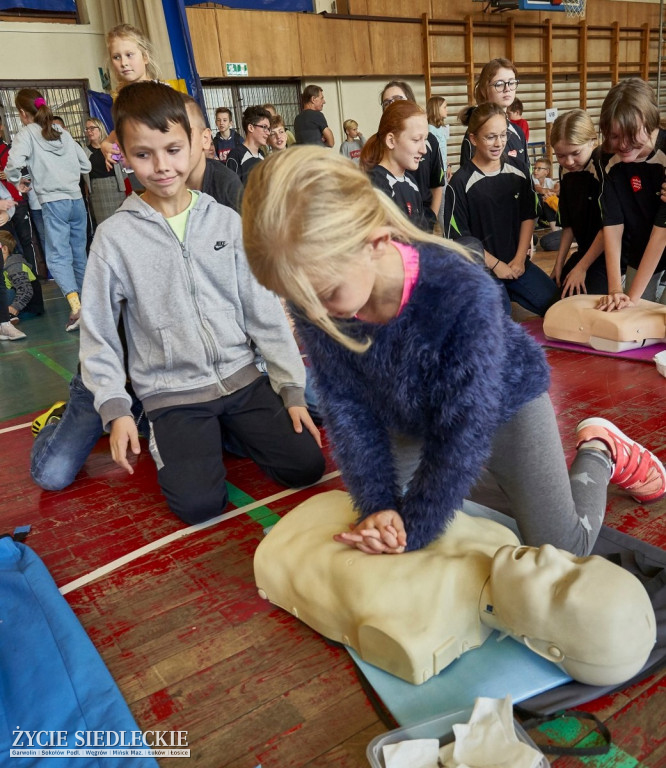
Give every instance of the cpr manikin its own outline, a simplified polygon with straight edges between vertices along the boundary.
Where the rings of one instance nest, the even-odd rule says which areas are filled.
[[[582,344],[601,351],[618,352],[651,345],[663,341],[666,336],[666,306],[641,299],[636,305],[614,312],[606,312],[596,308],[601,297],[582,294],[565,298],[552,305],[545,314],[543,324],[543,331],[547,338]]]
[[[332,540],[357,519],[350,497],[339,490],[313,496],[281,519],[260,544],[254,558],[255,579],[261,595],[295,615],[324,636],[354,648],[364,660],[417,685],[435,675],[466,651],[481,645],[494,628],[505,631],[582,682],[598,685],[619,684],[641,670],[656,640],[656,620],[647,594],[635,576],[599,557],[578,558],[548,545],[537,548],[522,547],[511,530],[493,521],[459,512],[444,534],[425,549],[396,555],[369,555]]]

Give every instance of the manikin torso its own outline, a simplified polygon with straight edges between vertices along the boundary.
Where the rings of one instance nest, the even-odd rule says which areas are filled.
[[[520,543],[511,530],[488,519],[472,517],[459,512],[443,536],[424,549],[395,556],[370,556],[332,540],[335,534],[347,529],[357,518],[350,497],[340,490],[314,496],[294,509],[274,527],[258,547],[254,558],[255,579],[261,595],[299,618],[324,636],[354,648],[363,659],[417,685],[435,675],[463,653],[482,644],[491,632],[479,619],[479,600],[489,574],[492,557],[501,546]],[[413,589],[427,573],[428,589]],[[386,611],[387,601],[396,607],[395,611]],[[313,551],[321,551],[321,556],[312,557]]]

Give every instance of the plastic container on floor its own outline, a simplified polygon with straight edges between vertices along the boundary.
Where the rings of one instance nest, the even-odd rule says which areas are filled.
[[[438,738],[441,746],[453,741],[453,725],[468,722],[472,713],[472,709],[466,709],[426,720],[408,727],[398,728],[376,737],[369,743],[366,753],[369,764],[374,768],[386,768],[382,748],[386,745],[393,744],[403,741],[417,739],[427,739]],[[519,740],[538,751],[538,748],[517,721],[514,720],[515,732]],[[549,768],[550,763],[543,755],[539,768]]]

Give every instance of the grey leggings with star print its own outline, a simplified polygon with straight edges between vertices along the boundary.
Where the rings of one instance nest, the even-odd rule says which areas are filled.
[[[548,543],[579,556],[587,556],[591,551],[604,519],[608,485],[612,470],[610,458],[602,451],[591,448],[579,449],[572,465],[568,470],[550,397],[545,393],[524,406],[511,420],[497,429],[492,446],[492,454],[480,479],[467,498],[515,518],[524,543],[533,547]],[[397,437],[393,441],[395,465],[400,484],[407,485],[418,463],[420,451],[418,443]]]

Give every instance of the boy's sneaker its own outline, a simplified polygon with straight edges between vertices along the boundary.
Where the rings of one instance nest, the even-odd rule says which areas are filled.
[[[643,503],[657,500],[666,494],[666,471],[660,461],[648,450],[624,434],[611,422],[602,418],[589,418],[579,423],[576,430],[577,440],[577,448],[591,440],[599,440],[607,446],[611,454],[614,469],[610,481],[629,492],[636,501]]]
[[[80,321],[80,311],[75,313],[71,313],[69,317],[65,328],[66,332],[74,331],[79,329]]]
[[[26,338],[26,334],[21,331],[12,324],[10,320],[0,323],[0,340],[16,340]]]
[[[58,401],[49,409],[44,413],[39,416],[32,422],[31,429],[33,436],[35,436],[48,424],[60,420],[66,407],[66,401]]]

